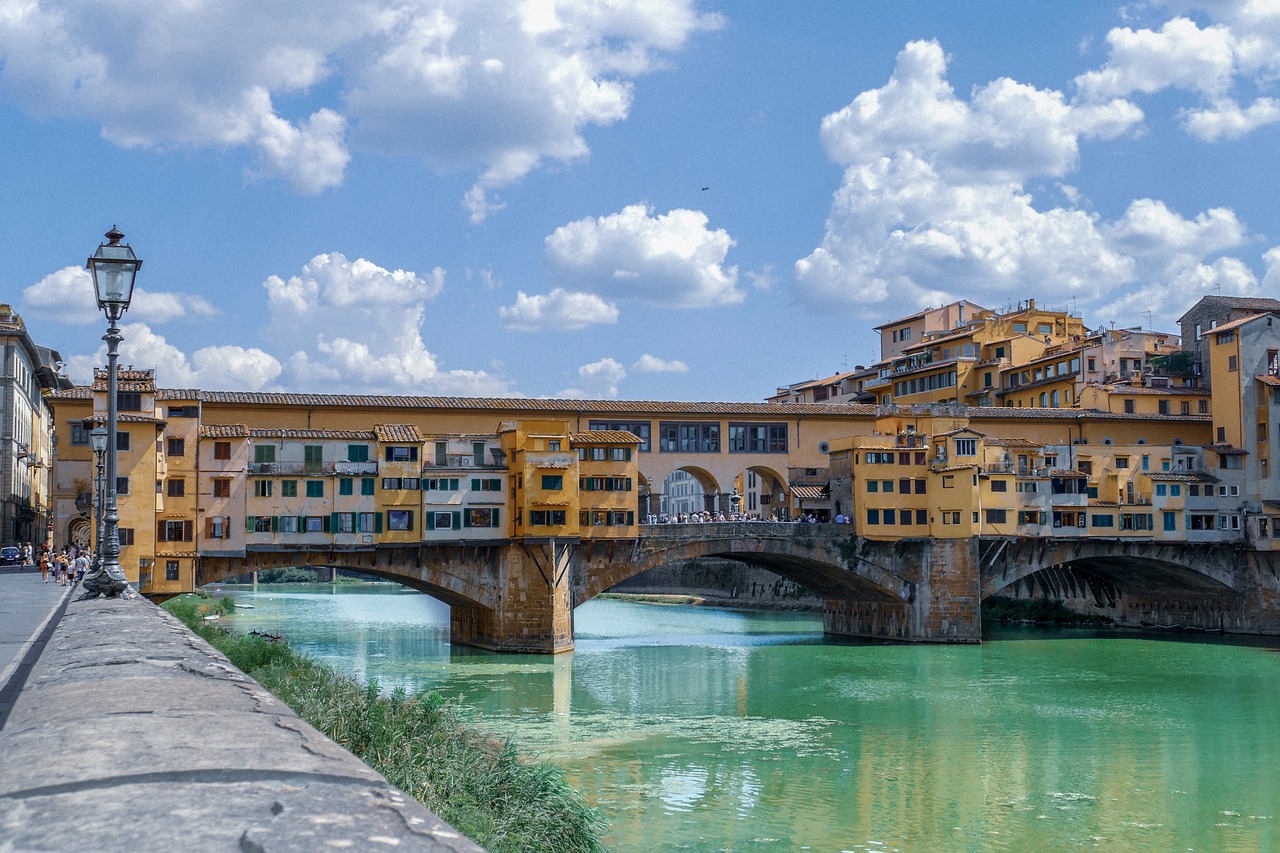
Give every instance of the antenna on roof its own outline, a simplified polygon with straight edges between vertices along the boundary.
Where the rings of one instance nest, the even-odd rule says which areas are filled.
[[[1221,281],[1214,283],[1210,288],[1206,288],[1206,292],[1209,290],[1214,290],[1220,297],[1221,293]]]
[[[1146,319],[1147,323],[1146,328],[1151,330],[1153,327],[1153,315],[1151,310],[1146,310],[1141,313]]]

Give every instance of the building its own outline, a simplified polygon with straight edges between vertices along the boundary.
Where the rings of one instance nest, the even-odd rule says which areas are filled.
[[[1202,378],[1203,387],[1211,388],[1213,376],[1210,369],[1209,346],[1205,336],[1219,326],[1259,313],[1280,311],[1280,300],[1272,298],[1205,295],[1178,319],[1183,347],[1193,353],[1193,372]]]
[[[0,374],[0,545],[41,544],[48,540],[51,499],[50,475],[53,457],[54,432],[52,411],[43,398],[43,391],[69,388],[72,384],[57,372],[62,359],[57,352],[37,345],[31,338],[22,319],[9,305],[0,304],[0,343],[3,347],[3,369]]]

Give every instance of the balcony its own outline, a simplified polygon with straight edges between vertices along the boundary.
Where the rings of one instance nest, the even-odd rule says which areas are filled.
[[[484,461],[483,456],[479,461],[473,453],[448,454],[442,458],[438,456],[432,461],[425,462],[422,467],[423,471],[443,469],[464,469],[505,470],[506,466],[505,454],[496,449],[490,449],[491,457],[488,461]]]
[[[249,463],[248,470],[249,475],[286,476],[326,476],[339,475],[343,476],[372,475],[377,473],[377,463],[372,461],[289,461],[287,462],[257,462]]]

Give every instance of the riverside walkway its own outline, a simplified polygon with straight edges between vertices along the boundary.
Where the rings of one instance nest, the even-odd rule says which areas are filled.
[[[14,693],[6,717],[0,717],[0,848],[7,850],[251,851],[378,850],[402,849],[435,853],[484,853],[477,846],[308,724],[171,616],[145,600],[82,600],[80,590],[43,584],[37,572],[0,574],[0,661],[6,693]]]

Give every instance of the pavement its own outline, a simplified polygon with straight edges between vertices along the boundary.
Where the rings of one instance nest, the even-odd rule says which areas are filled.
[[[0,572],[0,729],[2,729],[16,697],[21,690],[50,633],[56,625],[63,606],[75,588],[60,586],[51,579],[47,584],[42,582],[40,572],[34,565],[22,567],[5,567]]]
[[[435,853],[484,853],[480,848],[310,725],[178,621],[146,600],[86,599],[76,590],[63,607],[59,603],[68,590],[21,573],[0,576],[0,596],[13,589],[12,609],[45,644],[0,732],[0,851],[129,851],[133,853],[171,853],[175,851],[251,851],[255,853],[312,853],[319,850],[408,850]],[[15,660],[29,656],[20,649],[23,639],[10,654]]]

